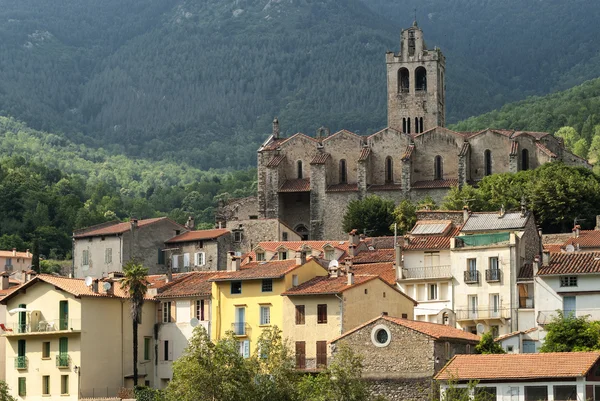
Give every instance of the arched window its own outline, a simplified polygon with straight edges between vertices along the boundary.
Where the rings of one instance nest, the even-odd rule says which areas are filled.
[[[407,131],[407,119],[405,118],[403,118],[403,133],[406,133]]]
[[[528,170],[529,168],[529,154],[527,149],[523,149],[521,153],[522,153],[521,156],[522,160],[521,161],[521,169],[524,170]]]
[[[408,93],[409,91],[410,81],[410,77],[408,69],[403,67],[398,70],[398,92],[401,93]]]
[[[420,133],[419,128],[419,118],[417,117],[415,117],[415,133]]]
[[[488,148],[484,153],[484,175],[487,176],[492,174],[492,161],[491,152]]]
[[[421,91],[426,92],[427,90],[427,72],[425,68],[423,67],[418,67],[415,71],[415,90],[417,91]]]
[[[421,133],[424,132],[423,119],[423,117],[420,117],[419,121],[420,125],[420,131]]]
[[[435,180],[439,180],[443,179],[443,160],[441,156],[437,155],[434,160],[434,178]]]
[[[347,183],[347,170],[346,161],[345,159],[341,159],[339,163],[339,179],[340,183]]]
[[[394,181],[393,172],[393,161],[392,157],[388,156],[385,161],[385,180],[387,183],[391,183]]]
[[[407,129],[406,133],[411,133],[411,119],[409,118],[407,118]]]
[[[297,161],[297,177],[298,179],[302,179],[303,177],[303,165],[301,160]]]
[[[303,224],[298,224],[294,229],[294,230],[297,234],[301,236],[302,240],[308,240],[309,238],[309,231],[307,227]]]

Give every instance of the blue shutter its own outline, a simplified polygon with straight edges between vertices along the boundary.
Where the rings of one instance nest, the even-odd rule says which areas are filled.
[[[567,315],[572,314],[574,315],[576,312],[576,296],[564,296],[563,299],[563,312],[565,316],[569,316]]]

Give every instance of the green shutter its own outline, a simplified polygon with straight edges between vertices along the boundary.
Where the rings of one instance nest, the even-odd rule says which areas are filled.
[[[25,396],[26,394],[26,378],[24,377],[19,377],[18,380],[18,390],[19,396]]]
[[[18,319],[18,331],[19,333],[23,333],[27,331],[27,312],[19,312]],[[18,308],[26,308],[26,304],[19,304]]]
[[[144,340],[144,360],[150,360],[150,346],[151,346],[150,342],[151,338],[147,337],[145,337]]]
[[[68,330],[68,301],[60,301],[59,306],[59,329],[62,330]]]
[[[164,252],[160,247],[158,250],[158,264],[160,265],[164,265],[165,263],[165,256]]]
[[[59,354],[67,354],[68,352],[68,338],[66,337],[61,337],[59,340]]]

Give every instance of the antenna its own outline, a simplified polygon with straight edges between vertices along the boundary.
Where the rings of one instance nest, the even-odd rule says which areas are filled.
[[[190,321],[190,325],[191,327],[195,327],[199,325],[199,320],[196,318],[192,318]]]
[[[104,290],[106,291],[110,290],[111,286],[111,283],[109,282],[104,282],[103,285]]]
[[[476,326],[477,333],[479,334],[483,334],[485,330],[485,326],[481,323],[478,323]]]
[[[92,285],[93,278],[91,276],[87,276],[85,279],[85,285],[89,287],[90,286]]]
[[[334,259],[335,260],[331,260],[328,266],[329,269],[334,268],[335,266],[335,268],[339,267],[339,265],[338,261]]]

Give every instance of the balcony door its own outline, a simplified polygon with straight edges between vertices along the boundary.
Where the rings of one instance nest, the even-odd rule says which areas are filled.
[[[59,302],[59,329],[62,330],[68,330],[68,301],[64,300]]]
[[[499,318],[500,316],[500,298],[499,294],[490,294],[490,317],[495,318]]]
[[[21,333],[25,333],[27,330],[27,312],[25,311],[20,311],[22,312],[18,312],[18,332]],[[26,309],[26,304],[19,304],[18,308],[22,309]]]
[[[439,266],[440,264],[440,256],[439,252],[425,252],[424,255],[424,266],[426,267],[430,267]]]
[[[241,335],[245,334],[245,307],[236,307],[235,316],[235,329],[234,331],[236,335]]]
[[[469,318],[472,319],[477,319],[478,315],[478,299],[476,295],[470,295],[468,296],[469,310]]]

